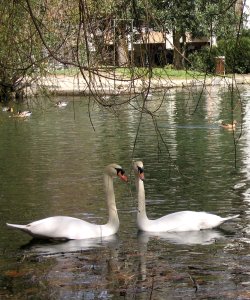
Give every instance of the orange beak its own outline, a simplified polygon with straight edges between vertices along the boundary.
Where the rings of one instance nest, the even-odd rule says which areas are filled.
[[[128,182],[128,177],[124,174],[123,174],[120,172],[117,174],[120,179],[126,182]]]
[[[139,171],[139,177],[143,182],[145,177],[144,176],[144,172],[142,172],[140,173]]]

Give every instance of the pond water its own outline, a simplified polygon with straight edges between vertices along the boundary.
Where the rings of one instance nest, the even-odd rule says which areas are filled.
[[[154,94],[143,104],[141,96],[129,103],[106,110],[95,106],[89,97],[42,99],[20,105],[14,109],[32,109],[32,116],[24,121],[13,117],[7,112],[0,112],[0,182],[1,186],[0,195],[1,204],[0,215],[0,299],[209,299],[250,299],[250,257],[249,253],[250,231],[250,92],[246,87],[232,94],[227,88],[211,87],[201,95],[201,89],[171,90],[163,94]],[[130,178],[128,185],[116,179],[115,184],[116,199],[121,226],[117,235],[101,240],[96,239],[64,242],[44,242],[32,240],[29,236],[6,227],[5,222],[24,224],[52,215],[67,215],[102,224],[108,221],[103,189],[103,168],[113,161],[123,166]],[[239,218],[224,224],[220,229],[195,232],[152,235],[138,233],[136,226],[136,195],[131,167],[133,158],[144,161],[147,208],[148,216],[153,219],[175,211],[186,210],[203,210],[223,216],[240,214]],[[229,131],[219,127],[218,120],[232,121],[232,115],[238,122],[236,131]],[[60,99],[69,101],[67,107],[59,109],[53,104]],[[155,113],[148,115],[148,110]]]

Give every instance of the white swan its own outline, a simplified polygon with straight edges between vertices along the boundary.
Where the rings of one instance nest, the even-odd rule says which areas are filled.
[[[169,214],[159,218],[155,220],[148,219],[146,212],[145,197],[144,182],[143,184],[144,176],[143,162],[138,161],[133,164],[135,175],[135,179],[136,187],[138,194],[138,201],[137,224],[139,230],[149,232],[172,232],[191,231],[195,231],[205,229],[211,229],[217,227],[226,221],[233,219],[238,217],[240,215],[236,215],[229,217],[223,218],[219,216],[212,214],[204,212],[188,211],[182,211]]]
[[[50,217],[30,223],[31,224],[23,225],[11,224],[7,223],[7,226],[21,230],[36,238],[59,239],[81,239],[103,237],[109,236],[117,233],[119,226],[119,220],[115,201],[115,197],[113,185],[113,178],[117,176],[121,178],[122,180],[127,181],[127,177],[123,169],[119,165],[115,164],[110,164],[105,168],[104,173],[104,181],[107,205],[108,209],[109,219],[107,224],[103,225],[93,224],[77,218],[64,216],[58,216]]]

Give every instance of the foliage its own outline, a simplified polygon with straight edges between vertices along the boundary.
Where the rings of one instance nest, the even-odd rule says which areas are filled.
[[[196,0],[188,1],[170,1],[162,0],[160,1],[156,0],[151,3],[153,3],[155,19],[159,20],[158,24],[160,24],[159,28],[164,28],[173,32],[175,50],[174,61],[175,67],[184,67],[185,59],[181,58],[181,54],[184,58],[186,56],[185,41],[186,37],[184,33],[189,32],[194,37],[206,37],[212,39],[213,35],[219,38],[226,38],[236,34],[236,32],[241,30],[242,12],[236,1],[225,0],[215,1]],[[179,45],[178,41],[181,37],[184,42],[183,45]],[[208,59],[206,59],[200,59],[204,62]],[[178,64],[182,64],[182,66],[178,66]],[[207,69],[211,69],[210,65]]]
[[[0,32],[1,49],[0,50],[0,100],[7,101],[13,94],[17,97],[22,95],[21,91],[22,89],[22,81],[24,77],[35,71],[35,62],[38,62],[41,58],[39,54],[40,41],[37,37],[37,35],[34,29],[30,23],[30,19],[28,13],[23,9],[21,1],[17,2],[2,1],[0,4],[1,21]]]
[[[126,1],[106,0],[102,1],[86,0],[74,0],[70,1],[58,0],[43,1],[37,0],[31,0],[9,1],[5,0],[0,3],[1,22],[0,33],[1,48],[0,53],[0,100],[4,100],[12,96],[20,96],[22,90],[29,81],[46,75],[46,71],[62,66],[78,68],[80,72],[86,71],[90,74],[98,74],[101,65],[102,70],[116,63],[117,58],[122,62],[122,55],[125,62],[124,65],[128,65],[132,60],[129,54],[127,37],[131,30],[131,20],[133,20],[133,25],[141,34],[143,30],[148,33],[152,29],[163,32],[173,32],[174,56],[174,68],[179,69],[189,68],[204,72],[212,72],[214,68],[213,58],[216,54],[213,49],[202,50],[201,53],[193,53],[187,58],[188,48],[186,38],[187,31],[193,38],[204,36],[208,38],[215,35],[220,39],[219,52],[227,52],[227,60],[230,70],[241,72],[249,70],[248,65],[243,63],[248,55],[248,39],[237,39],[237,37],[241,31],[242,15],[236,11],[236,2],[228,0],[212,1],[199,0],[185,1],[178,0]],[[146,46],[141,51],[142,60],[149,61],[155,54],[154,49],[150,54],[151,48]],[[165,69],[159,72],[148,62],[149,75],[169,76]],[[233,46],[243,48],[231,55]],[[233,35],[237,40],[235,44],[229,41]],[[131,72],[137,76],[136,69]]]
[[[214,74],[215,70],[215,57],[218,56],[218,51],[216,47],[212,47],[211,49],[207,47],[205,47],[201,49],[201,50],[193,52],[192,53],[188,55],[189,67],[192,70],[200,71],[201,72]]]
[[[204,48],[200,51],[189,54],[188,59],[190,62],[189,67],[194,70],[202,72],[215,73],[215,58],[218,56],[225,56],[226,68],[226,73],[250,73],[250,30],[246,30],[241,33],[238,37],[233,37],[225,39],[219,39],[217,47],[209,48]]]
[[[247,30],[242,32],[242,34],[237,37],[232,37],[229,39],[222,39],[218,41],[218,51],[220,55],[224,55],[226,59],[226,68],[227,72],[232,73],[250,73],[250,30]]]
[[[196,0],[196,12],[195,12],[197,20],[196,23],[198,30],[193,28],[195,36],[199,32],[203,35],[208,37],[215,36],[218,38],[230,36],[236,32],[239,28],[240,21],[241,17],[241,10],[237,11],[236,5],[236,1],[224,0],[216,1],[212,1]]]

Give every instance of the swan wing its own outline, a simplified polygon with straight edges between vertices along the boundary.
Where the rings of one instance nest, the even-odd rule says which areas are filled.
[[[14,228],[19,229],[29,234],[33,237],[40,238],[70,239],[81,239],[90,238],[98,236],[101,236],[101,226],[87,222],[83,220],[71,217],[61,216],[54,216],[56,217],[51,217],[36,221],[26,225],[10,224],[6,224],[10,227]]]
[[[149,226],[148,231],[157,232],[172,232],[191,231],[195,231],[199,230],[216,228],[217,227],[226,221],[236,218],[238,215],[230,217],[224,218],[220,218],[222,217],[216,215],[204,212],[186,211],[182,211],[180,212],[176,212],[162,217],[156,220],[151,220]]]

